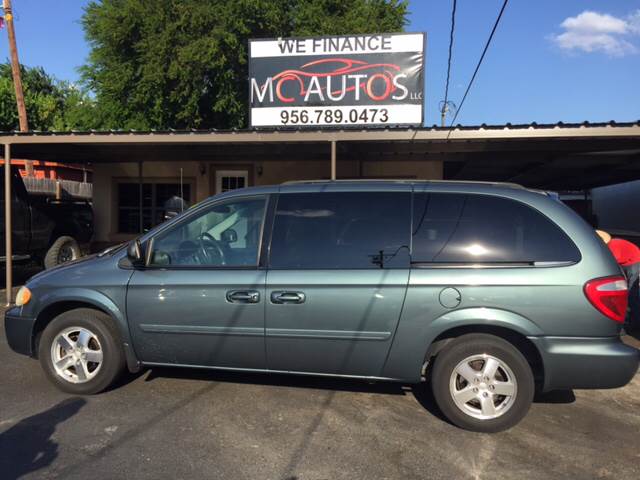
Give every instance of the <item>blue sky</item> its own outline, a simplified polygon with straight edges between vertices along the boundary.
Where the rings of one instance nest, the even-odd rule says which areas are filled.
[[[608,25],[606,17],[599,25],[597,19],[580,26],[580,20],[568,23],[569,29],[560,26],[568,17],[576,17],[584,11],[593,11],[623,19],[640,10],[640,0],[524,0],[510,0],[474,85],[456,122],[461,124],[577,121],[640,120],[640,31],[623,33],[620,25]],[[444,97],[451,11],[451,0],[415,1],[411,2],[410,30],[427,31],[426,125],[439,123],[438,102]],[[458,0],[450,98],[456,103],[461,99],[501,6],[503,0]],[[556,38],[569,30],[570,37]],[[616,50],[616,41],[624,43]]]
[[[628,121],[640,119],[640,0],[547,0],[525,1],[511,0],[473,87],[456,122],[461,124],[598,121]],[[14,0],[18,45],[21,62],[31,66],[39,65],[58,78],[74,81],[78,79],[77,67],[85,62],[88,52],[80,22],[84,0]],[[451,0],[412,0],[409,31],[427,31],[426,125],[439,123],[438,102],[443,98],[451,11]],[[454,103],[459,103],[503,0],[458,0],[450,98]],[[8,59],[6,29],[0,32],[0,53]]]

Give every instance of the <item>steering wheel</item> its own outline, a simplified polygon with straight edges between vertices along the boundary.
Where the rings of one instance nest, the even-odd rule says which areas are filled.
[[[198,237],[199,245],[198,255],[203,263],[210,265],[225,265],[226,261],[225,254],[218,241],[216,241],[208,232],[204,232]]]

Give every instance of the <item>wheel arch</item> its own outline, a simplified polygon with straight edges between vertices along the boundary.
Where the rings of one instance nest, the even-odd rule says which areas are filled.
[[[125,317],[114,302],[102,294],[94,291],[86,292],[81,290],[71,292],[48,299],[43,304],[36,315],[31,337],[31,348],[34,357],[37,356],[39,338],[42,332],[53,319],[64,312],[80,308],[90,309],[103,313],[110,319],[120,336],[129,370],[136,373],[140,368],[140,363],[132,347],[131,340]]]
[[[425,354],[423,372],[427,376],[432,361],[442,349],[454,339],[466,334],[477,333],[482,333],[492,335],[502,339],[508,342],[516,348],[524,357],[531,368],[534,378],[536,391],[542,390],[544,385],[545,374],[543,358],[535,344],[524,335],[512,328],[503,326],[482,324],[469,324],[451,328],[446,330],[441,333],[430,343]]]
[[[37,357],[39,337],[46,327],[54,318],[63,313],[72,310],[83,308],[94,310],[105,314],[110,318],[112,318],[110,314],[102,308],[97,307],[95,304],[82,301],[70,300],[63,300],[51,303],[40,311],[35,320],[32,332],[31,347],[34,357]]]
[[[418,382],[424,375],[427,361],[444,346],[453,335],[476,332],[484,332],[515,341],[527,354],[531,354],[536,368],[541,355],[537,348],[527,337],[544,335],[542,329],[531,320],[514,312],[497,308],[473,307],[448,311],[432,320],[424,317],[421,312],[412,312],[401,318],[384,369],[383,376],[402,379],[406,381]]]

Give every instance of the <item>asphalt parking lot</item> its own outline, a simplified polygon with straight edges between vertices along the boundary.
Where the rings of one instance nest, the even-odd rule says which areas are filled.
[[[153,479],[300,479],[470,478],[583,479],[593,478],[640,479],[640,374],[622,390],[555,392],[537,400],[523,422],[508,432],[492,435],[477,434],[459,430],[442,419],[424,387],[296,377],[239,374],[173,369],[154,369],[124,378],[118,387],[100,395],[86,398],[65,395],[49,384],[36,361],[10,352],[2,327],[0,337],[0,479],[148,478]],[[639,346],[638,340],[626,339]]]

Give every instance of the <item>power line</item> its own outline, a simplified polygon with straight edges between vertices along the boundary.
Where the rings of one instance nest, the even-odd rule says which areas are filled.
[[[457,4],[457,0],[453,0],[451,19],[450,39],[448,53],[447,72],[445,88],[445,93],[444,100],[442,104],[441,109],[442,126],[444,127],[445,123],[446,113],[448,109],[448,95],[450,76],[452,53],[453,43],[454,39],[455,23],[455,17]]]
[[[459,113],[462,108],[466,98],[474,81],[485,56],[505,9],[508,3],[508,0],[505,0],[501,8],[492,30],[488,38],[482,53],[469,83],[454,117],[449,127],[453,127]],[[451,133],[452,129],[450,129],[447,136],[447,141]]]

